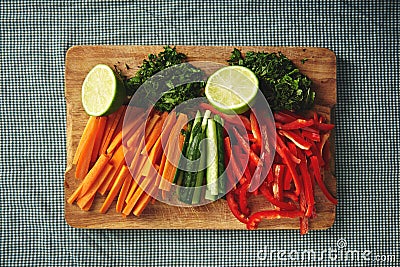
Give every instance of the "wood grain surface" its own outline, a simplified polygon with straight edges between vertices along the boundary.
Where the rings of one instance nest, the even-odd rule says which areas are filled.
[[[149,204],[140,217],[129,216],[124,219],[120,214],[115,212],[115,202],[106,214],[101,214],[99,210],[104,200],[103,196],[97,195],[90,211],[81,211],[77,205],[69,205],[66,200],[80,183],[74,176],[75,167],[71,162],[88,117],[84,111],[81,102],[81,88],[83,81],[89,70],[97,64],[102,63],[111,66],[116,65],[124,69],[125,75],[133,75],[149,53],[157,53],[163,50],[163,46],[73,46],[66,52],[65,71],[65,95],[67,110],[67,165],[65,175],[65,219],[70,226],[78,228],[111,229],[245,229],[245,225],[237,221],[230,212],[225,200],[222,199],[204,206],[187,208],[171,206],[160,202]],[[334,52],[325,48],[303,47],[276,47],[248,46],[246,47],[238,47],[242,52],[251,51],[281,52],[294,62],[297,67],[313,81],[312,89],[316,92],[315,110],[333,121],[334,108],[336,103],[336,58]],[[187,55],[189,61],[210,61],[225,64],[234,47],[198,46],[177,46],[177,50]],[[326,229],[332,226],[335,219],[336,207],[329,203],[317,186],[315,195],[316,201],[317,218],[310,220],[310,230]],[[280,219],[260,222],[259,229],[299,229],[299,219]],[[334,132],[330,139],[332,152],[331,171],[325,173],[325,182],[329,191],[336,195],[336,179],[334,175]],[[251,202],[251,208],[256,210],[269,207],[262,197],[254,197]],[[303,65],[301,60],[307,58]]]

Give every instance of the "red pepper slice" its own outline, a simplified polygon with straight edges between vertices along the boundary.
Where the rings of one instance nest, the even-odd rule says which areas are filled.
[[[226,198],[228,206],[230,209],[233,215],[241,222],[247,224],[248,220],[248,217],[243,214],[239,209],[239,207],[234,197],[234,193],[235,192],[231,191],[226,194]]]
[[[327,132],[333,129],[334,129],[335,125],[333,124],[326,123],[316,122],[314,125],[317,129],[322,131]]]
[[[259,188],[259,189],[261,193],[266,199],[268,201],[273,205],[281,209],[286,210],[295,210],[298,208],[291,202],[286,202],[280,201],[273,196],[271,192],[266,183],[262,183],[262,184]]]
[[[318,185],[325,196],[329,201],[335,205],[339,204],[338,203],[338,200],[332,196],[326,187],[322,179],[321,173],[320,172],[320,168],[317,157],[316,156],[312,156],[311,158],[310,156],[311,165],[313,169],[314,173],[314,176],[316,180]]]
[[[239,208],[242,213],[246,216],[249,216],[250,214],[250,209],[249,209],[247,200],[248,196],[247,197],[249,186],[251,185],[247,182],[245,182],[242,186],[237,189],[236,191],[238,191],[239,204]]]
[[[313,187],[310,174],[308,170],[307,165],[306,157],[302,152],[300,150],[298,154],[301,160],[300,167],[300,172],[302,177],[304,188],[304,192],[306,203],[305,217],[311,217],[313,209],[315,204]]]
[[[238,115],[244,126],[246,130],[250,132],[251,130],[252,132],[252,129],[250,121],[248,118],[242,115]]]
[[[266,219],[271,220],[271,219],[288,218],[296,218],[301,216],[303,212],[297,211],[287,211],[267,210],[263,210],[265,211],[260,211],[253,214],[249,217],[247,225],[247,229],[252,230],[253,230],[257,229],[258,225],[261,221],[262,219]]]
[[[239,177],[235,177],[235,176],[233,172],[233,167],[230,165],[229,164],[230,160],[232,157],[232,151],[230,139],[229,137],[225,137],[224,140],[225,158],[225,165],[226,171],[228,178],[229,183],[230,181],[231,187],[235,188],[236,186],[237,180],[238,182]]]
[[[300,136],[292,131],[288,131],[280,130],[278,132],[279,134],[284,136],[289,139],[294,143],[300,148],[304,150],[309,150],[312,144],[308,142]]]
[[[320,142],[321,139],[319,134],[317,133],[306,131],[302,131],[301,135],[305,138],[306,138],[312,141],[319,142]]]
[[[262,137],[260,129],[256,118],[253,112],[250,113],[250,118],[251,130],[255,139],[256,139],[256,143],[259,148],[261,148],[262,142]]]
[[[278,145],[277,144],[276,149],[277,153],[282,157],[283,162],[287,165],[288,169],[292,176],[295,186],[295,194],[298,195],[299,195],[302,190],[302,182],[299,176],[298,175],[295,167],[294,164],[285,151]]]
[[[282,201],[283,199],[284,181],[285,165],[281,164],[274,164],[273,167],[277,189],[277,197],[279,201]]]
[[[312,119],[307,120],[303,119],[297,119],[291,122],[280,125],[278,128],[284,130],[293,130],[300,129],[306,127],[312,126],[314,124],[314,120]]]
[[[290,160],[294,162],[295,164],[299,164],[300,163],[300,159],[295,156],[289,149],[283,141],[281,137],[278,135],[276,135],[276,147],[280,147],[285,153],[286,154],[289,156]]]
[[[289,191],[291,187],[292,176],[291,175],[289,171],[285,171],[284,180],[284,185],[283,189],[287,191]]]

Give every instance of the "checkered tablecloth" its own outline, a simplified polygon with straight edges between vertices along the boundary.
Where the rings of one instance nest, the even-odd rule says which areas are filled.
[[[1,228],[0,266],[261,266],[265,265],[318,266],[400,266],[399,228],[400,133],[399,98],[400,91],[399,66],[399,28],[400,1],[214,1],[210,0],[196,1],[110,1],[13,1],[5,0],[0,3],[0,40],[1,48],[0,79],[1,83],[0,108],[0,212]],[[213,45],[316,46],[331,48],[337,56],[336,164],[339,204],[334,226],[328,230],[311,232],[301,237],[298,231],[216,231],[128,230],[84,230],[69,228],[64,219],[64,173],[66,165],[66,106],[64,96],[64,61],[67,48],[79,44],[148,45],[152,44]],[[317,258],[307,259],[307,251],[318,251]]]

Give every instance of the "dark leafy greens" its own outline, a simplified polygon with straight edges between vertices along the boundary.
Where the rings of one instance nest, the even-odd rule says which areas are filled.
[[[176,52],[176,47],[165,46],[163,51],[157,55],[151,54],[145,59],[137,72],[133,77],[126,80],[126,85],[129,95],[133,95],[143,84],[146,95],[143,100],[143,104],[153,104],[156,109],[160,111],[170,111],[176,106],[187,100],[201,96],[205,85],[204,78],[204,74],[200,69],[196,68],[190,64],[184,61],[188,58],[185,54]],[[166,68],[171,68],[166,71],[160,73],[160,71],[168,69]],[[156,103],[152,103],[155,99]],[[162,94],[161,99],[159,94]]]
[[[282,53],[248,52],[243,56],[239,49],[235,48],[228,61],[230,65],[238,65],[246,67],[252,70],[259,79],[260,89],[266,98],[273,111],[277,111],[285,109],[294,111],[311,108],[314,102],[315,94],[311,89],[311,80],[299,71],[299,69],[284,55]]]

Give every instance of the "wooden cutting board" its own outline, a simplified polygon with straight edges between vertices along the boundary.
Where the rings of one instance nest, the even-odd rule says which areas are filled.
[[[76,228],[131,229],[245,229],[245,225],[237,221],[230,212],[225,200],[222,199],[206,206],[185,208],[172,206],[158,202],[147,207],[140,217],[130,216],[124,219],[120,214],[115,212],[115,202],[105,215],[98,212],[105,198],[97,195],[90,211],[81,211],[77,205],[69,205],[66,201],[79,184],[78,180],[74,178],[75,166],[72,165],[72,160],[83,130],[88,118],[81,104],[81,88],[83,81],[89,70],[97,64],[102,63],[112,66],[117,65],[125,70],[125,75],[133,75],[149,53],[157,53],[163,50],[163,46],[74,46],[67,51],[65,65],[65,94],[67,110],[67,166],[65,174],[65,218],[69,225]],[[332,120],[332,116],[336,102],[336,58],[334,52],[325,48],[301,47],[235,47],[244,52],[250,51],[281,52],[294,62],[302,72],[308,76],[313,82],[312,89],[316,91],[315,110]],[[189,61],[210,61],[225,64],[234,47],[207,46],[177,46],[177,50],[187,55]],[[334,224],[336,207],[329,203],[317,186],[316,194],[316,203],[317,217],[310,221],[309,229],[327,229]],[[260,222],[259,229],[299,229],[299,219],[280,219]],[[330,172],[325,174],[325,182],[329,190],[336,196],[336,179],[334,175],[334,161],[332,159]],[[251,200],[252,208],[267,207],[262,197]],[[330,139],[332,151],[334,159],[334,133]],[[307,59],[303,64],[302,59]]]

